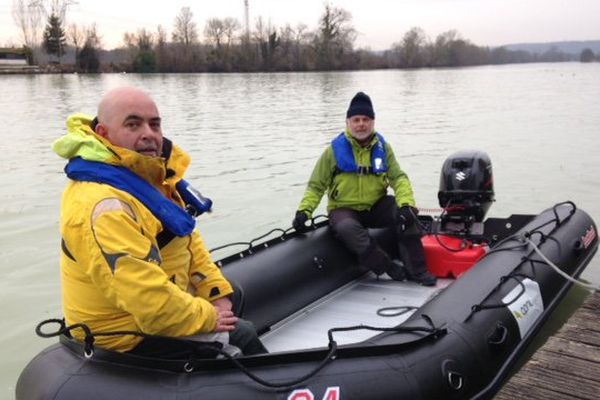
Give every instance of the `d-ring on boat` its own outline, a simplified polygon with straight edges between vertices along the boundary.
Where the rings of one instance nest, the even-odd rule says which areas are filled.
[[[493,198],[491,162],[484,152],[458,152],[447,159],[441,172],[439,200],[445,211],[438,217],[419,217],[428,234],[423,239],[429,269],[440,278],[436,287],[430,288],[411,282],[396,282],[367,272],[331,233],[326,221],[314,222],[306,235],[284,230],[279,237],[249,242],[247,249],[218,261],[226,276],[240,287],[243,300],[242,316],[254,322],[270,354],[233,359],[224,353],[220,358],[169,361],[145,358],[108,351],[93,346],[93,332],[88,331],[86,343],[75,342],[69,335],[69,328],[59,323],[60,340],[37,355],[22,372],[16,388],[16,399],[206,399],[332,399],[490,399],[501,385],[506,374],[598,250],[597,228],[589,215],[570,202],[560,203],[535,215],[513,215],[507,218],[484,218]],[[374,238],[393,255],[397,250],[390,231],[373,230]],[[49,337],[46,327],[38,332]]]

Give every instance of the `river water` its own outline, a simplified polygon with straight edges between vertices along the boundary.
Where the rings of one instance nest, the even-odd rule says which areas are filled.
[[[66,181],[62,169],[65,162],[50,151],[51,142],[63,134],[65,117],[78,111],[94,115],[99,97],[110,88],[122,85],[136,85],[153,95],[162,114],[164,134],[192,154],[192,163],[186,178],[215,202],[212,214],[200,217],[198,226],[209,248],[235,241],[246,241],[277,227],[288,228],[316,158],[331,139],[344,128],[345,111],[351,97],[361,89],[373,98],[377,128],[393,146],[402,168],[410,175],[419,207],[436,208],[440,168],[446,157],[457,150],[476,149],[487,152],[492,161],[497,198],[488,215],[502,217],[515,213],[535,213],[569,199],[600,222],[600,107],[600,64],[557,63],[426,70],[397,70],[319,73],[134,75],[130,74],[0,76],[0,250],[0,301],[3,316],[0,322],[0,398],[12,399],[19,371],[39,351],[54,341],[35,337],[34,326],[41,320],[61,316],[58,260],[60,239],[58,229],[60,193]],[[582,276],[600,285],[600,257],[594,259]]]

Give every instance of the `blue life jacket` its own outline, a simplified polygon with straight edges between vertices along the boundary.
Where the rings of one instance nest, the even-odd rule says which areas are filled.
[[[363,175],[368,174],[382,174],[387,172],[385,142],[383,136],[376,132],[378,140],[371,150],[371,167],[361,167],[357,166],[352,150],[352,146],[345,136],[344,131],[331,142],[331,143],[336,161],[337,168],[339,172],[350,173],[355,173]]]
[[[169,200],[153,186],[125,167],[115,166],[103,163],[84,160],[78,157],[70,160],[65,168],[66,175],[72,180],[107,184],[115,188],[126,192],[133,196],[149,209],[154,216],[161,221],[163,227],[177,236],[183,237],[191,234],[195,226],[195,220],[182,208]]]

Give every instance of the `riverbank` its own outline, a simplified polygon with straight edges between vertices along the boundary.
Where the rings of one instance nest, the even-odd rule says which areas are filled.
[[[0,74],[10,75],[13,74],[35,74],[46,73],[43,68],[38,66],[22,65],[0,65]]]

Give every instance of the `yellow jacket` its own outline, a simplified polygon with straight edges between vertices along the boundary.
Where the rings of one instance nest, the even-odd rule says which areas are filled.
[[[216,312],[209,302],[233,293],[231,286],[211,260],[199,234],[195,230],[190,236],[174,238],[162,248],[158,247],[157,236],[163,229],[161,222],[139,201],[131,195],[108,185],[90,182],[69,181],[62,197],[60,230],[62,236],[61,275],[63,312],[67,324],[84,323],[95,333],[117,331],[136,331],[148,334],[178,337],[213,331],[216,325]],[[124,166],[154,186],[166,197],[178,205],[184,206],[175,188],[189,164],[189,156],[174,145],[169,159],[147,157],[126,149],[114,146],[90,129],[91,118],[77,114],[67,120],[67,134],[54,143],[53,150],[63,158],[81,157],[86,160]],[[126,335],[122,336],[98,336],[95,343],[102,347],[123,352],[133,349],[141,340],[139,336]],[[84,335],[72,332],[79,340]],[[167,177],[166,170],[172,170]]]

